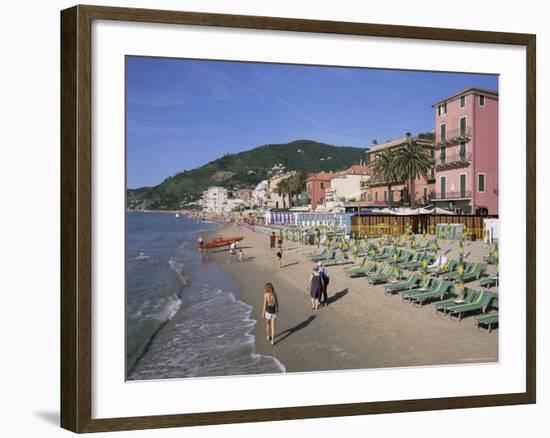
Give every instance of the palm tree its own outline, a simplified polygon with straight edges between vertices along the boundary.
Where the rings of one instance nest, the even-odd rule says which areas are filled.
[[[299,171],[293,175],[290,179],[290,185],[292,194],[296,197],[296,205],[298,205],[301,194],[305,188],[308,175],[305,171]]]
[[[282,198],[283,200],[283,208],[286,208],[286,204],[285,200],[286,200],[285,196],[289,191],[289,183],[288,178],[284,178],[286,179],[283,179],[277,183],[276,189],[278,193]]]
[[[424,146],[419,145],[411,136],[408,136],[407,144],[397,149],[395,153],[395,169],[398,176],[403,179],[409,181],[409,193],[410,205],[413,209],[416,205],[415,194],[415,180],[421,177],[426,178],[429,170],[433,164],[428,149]]]
[[[377,154],[374,160],[370,165],[373,173],[372,178],[374,182],[385,182],[388,186],[389,202],[391,207],[393,201],[392,190],[391,191],[392,185],[396,183],[398,179],[398,175],[396,171],[396,159],[394,151],[388,148]]]

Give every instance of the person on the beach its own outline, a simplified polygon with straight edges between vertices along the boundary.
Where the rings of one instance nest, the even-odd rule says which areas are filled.
[[[322,277],[317,266],[315,266],[311,275],[308,286],[311,298],[312,310],[317,310],[319,306],[319,301],[324,285]]]
[[[317,264],[318,270],[323,281],[323,287],[321,292],[320,303],[326,306],[328,306],[328,285],[330,280],[328,271],[326,267],[325,268],[320,260]]]
[[[240,262],[244,262],[244,254],[242,249],[238,249],[237,254],[237,261]]]
[[[276,257],[278,260],[279,264],[279,268],[282,268],[282,259],[283,251],[282,247],[278,247],[276,250]]]
[[[280,230],[280,231],[277,243],[278,248],[282,248],[283,242],[283,237],[282,230]]]
[[[321,236],[321,232],[319,228],[316,228],[315,231],[315,240],[317,248],[319,248],[320,244]]]
[[[198,248],[200,252],[202,252],[204,245],[204,240],[202,235],[199,235],[197,242],[198,244]]]
[[[275,249],[276,237],[274,230],[270,236],[269,235],[270,239],[270,249]]]
[[[279,311],[279,307],[278,298],[273,286],[271,283],[266,283],[264,291],[263,304],[263,309],[262,313],[265,319],[266,336],[266,340],[271,340],[271,344],[274,345],[275,343],[275,337],[276,321],[277,315]]]
[[[229,248],[228,260],[226,261],[229,263],[235,262],[236,260],[236,243],[234,242],[232,242]]]

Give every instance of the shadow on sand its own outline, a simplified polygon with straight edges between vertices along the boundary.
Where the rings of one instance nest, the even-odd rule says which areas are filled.
[[[278,333],[276,339],[277,339],[276,344],[278,344],[285,340],[287,337],[302,329],[306,328],[316,317],[315,315],[311,315],[305,320],[299,323],[293,327],[283,331],[283,332]]]
[[[342,290],[327,298],[327,304],[331,304],[337,301],[345,296],[349,292],[348,288],[346,288]]]
[[[294,262],[292,263],[287,264],[283,265],[282,264],[282,268],[284,268],[299,264],[299,262]]]

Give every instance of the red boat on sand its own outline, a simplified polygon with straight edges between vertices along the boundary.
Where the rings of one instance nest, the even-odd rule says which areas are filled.
[[[211,241],[203,245],[203,248],[207,249],[212,248],[216,248],[231,245],[232,243],[241,241],[245,237],[216,237]]]

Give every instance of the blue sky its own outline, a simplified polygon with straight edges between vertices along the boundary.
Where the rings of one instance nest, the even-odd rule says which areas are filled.
[[[177,172],[198,167],[225,154],[247,150],[265,144],[285,143],[298,139],[309,139],[336,145],[368,147],[374,138],[380,142],[402,136],[406,132],[416,133],[434,130],[433,103],[466,87],[473,86],[498,90],[498,76],[486,75],[306,66],[136,57],[128,57],[126,62],[127,112],[127,183],[129,188],[155,185]]]

